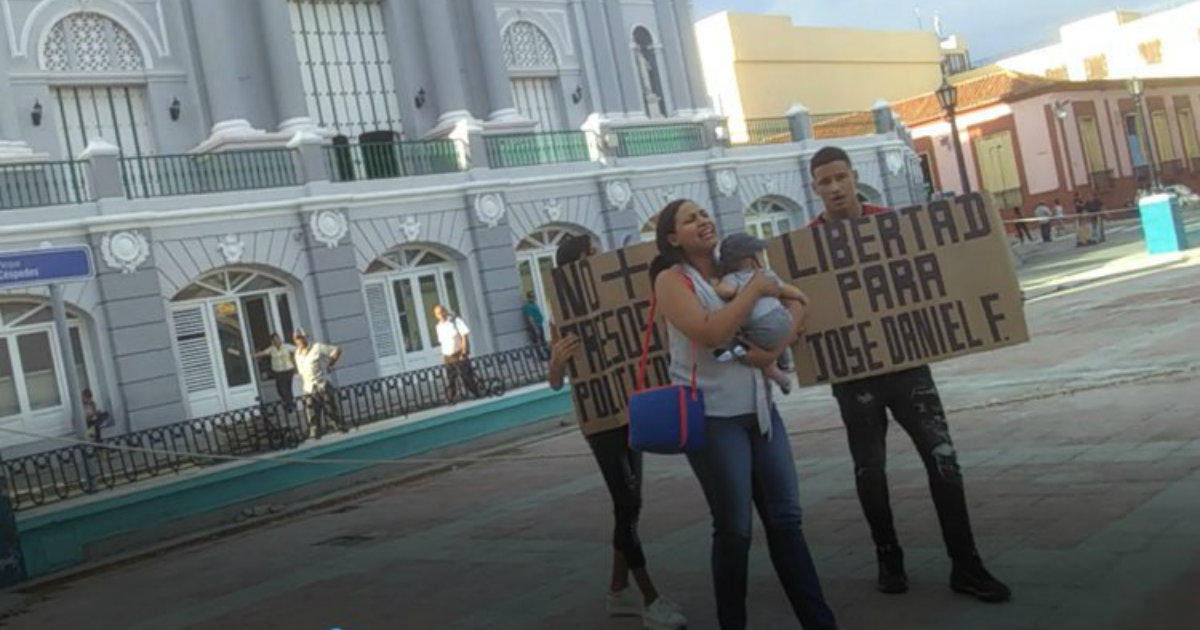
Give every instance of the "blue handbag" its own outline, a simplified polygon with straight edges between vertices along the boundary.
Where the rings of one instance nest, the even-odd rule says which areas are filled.
[[[693,451],[704,448],[707,442],[703,393],[696,386],[697,365],[696,360],[696,344],[692,345],[692,369],[690,385],[669,385],[647,389],[645,374],[649,356],[650,338],[656,315],[656,296],[652,296],[650,312],[643,339],[643,352],[639,365],[635,389],[628,402],[629,445],[631,449],[650,453],[671,454]],[[690,278],[681,273],[683,279],[694,292],[694,286]]]

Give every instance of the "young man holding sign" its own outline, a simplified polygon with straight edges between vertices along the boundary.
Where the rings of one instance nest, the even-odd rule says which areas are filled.
[[[832,385],[846,429],[855,469],[857,492],[876,545],[879,564],[878,590],[887,593],[904,593],[909,587],[891,510],[885,469],[888,410],[914,442],[927,470],[930,487],[946,547],[954,563],[949,583],[953,590],[991,603],[1009,600],[1011,591],[986,570],[977,552],[969,518],[961,473],[941,402],[929,366],[912,368]],[[891,209],[861,203],[857,195],[857,175],[846,152],[836,147],[825,147],[815,154],[811,163],[814,190],[824,201],[825,211],[810,225],[818,225],[890,212]]]

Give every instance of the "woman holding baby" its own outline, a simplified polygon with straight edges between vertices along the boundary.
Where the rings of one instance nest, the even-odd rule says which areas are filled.
[[[837,623],[823,596],[814,564],[802,531],[796,472],[788,439],[765,376],[803,329],[804,296],[781,288],[779,280],[761,269],[760,244],[737,248],[742,262],[728,261],[724,279],[716,255],[718,240],[715,224],[707,211],[688,199],[670,202],[659,215],[656,238],[659,255],[650,268],[656,297],[668,326],[671,378],[675,384],[689,384],[695,364],[697,385],[704,394],[708,440],[706,449],[687,453],[689,462],[702,487],[712,515],[714,529],[712,563],[719,624],[723,630],[746,628],[746,598],[751,531],[752,504],[756,504],[765,530],[773,565],[796,615],[804,629],[835,628]],[[782,318],[774,307],[781,297],[790,318]],[[790,327],[779,344],[778,322]],[[768,340],[777,342],[778,346],[757,345]],[[764,299],[767,307],[756,307]]]

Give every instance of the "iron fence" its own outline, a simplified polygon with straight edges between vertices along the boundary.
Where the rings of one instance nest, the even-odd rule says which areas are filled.
[[[557,132],[522,133],[485,136],[484,143],[489,165],[493,168],[502,168],[588,161],[590,157],[586,135],[581,131],[562,131]]]
[[[383,179],[461,171],[458,150],[453,140],[440,139],[427,141],[362,143],[354,144],[336,142],[323,148],[331,181],[342,182],[368,179]]]
[[[627,128],[615,130],[616,152],[619,157],[633,157],[694,151],[706,149],[705,130],[703,124],[682,124],[673,125]]]
[[[758,119],[748,119],[744,121],[746,129],[746,144],[755,145],[780,144],[790,143],[793,139],[789,119],[785,118],[760,118]]]
[[[83,163],[74,161],[46,161],[0,165],[0,210],[73,204],[80,203],[88,199],[87,181],[84,172]]]
[[[8,494],[16,511],[46,505],[185,470],[226,462],[230,456],[258,455],[292,448],[334,429],[350,430],[380,421],[458,403],[448,380],[455,373],[440,365],[339,387],[327,398],[308,395],[289,403],[276,401],[109,438],[96,443],[78,444],[3,461]],[[503,395],[506,390],[544,382],[546,375],[545,350],[533,346],[469,359],[478,388],[471,393],[460,380],[456,389],[470,399]]]
[[[248,190],[300,185],[292,150],[286,149],[258,149],[254,150],[176,155],[128,156],[120,158],[123,182],[128,198],[144,198]]]

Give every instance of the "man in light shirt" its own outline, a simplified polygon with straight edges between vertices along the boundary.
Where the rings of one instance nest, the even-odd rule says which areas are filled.
[[[272,374],[275,381],[276,389],[280,399],[288,410],[292,410],[293,402],[293,381],[295,374],[295,365],[293,359],[294,347],[288,344],[283,344],[281,336],[277,333],[273,333],[270,337],[270,346],[254,355],[257,359],[269,355]]]
[[[303,390],[309,399],[309,436],[318,439],[324,432],[325,416],[344,433],[347,429],[341,417],[336,391],[329,378],[330,373],[343,354],[340,348],[329,344],[317,343],[310,343],[304,330],[298,328],[294,333],[293,339],[295,344],[294,363],[301,380]]]
[[[475,398],[481,397],[469,357],[469,329],[461,317],[453,314],[441,304],[434,307],[434,314],[438,322],[436,330],[446,369],[447,397],[452,402],[456,401],[458,396],[458,381],[462,381],[465,388]]]

